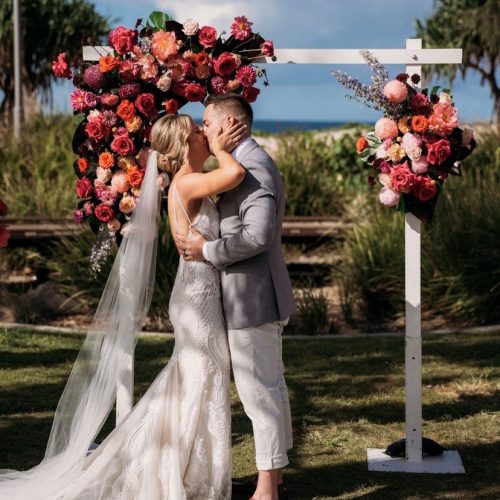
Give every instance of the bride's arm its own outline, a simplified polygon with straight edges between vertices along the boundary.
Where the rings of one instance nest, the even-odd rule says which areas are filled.
[[[240,123],[236,123],[224,131],[220,131],[214,142],[213,146],[214,154],[217,159],[220,167],[208,173],[193,173],[185,175],[177,182],[177,187],[184,199],[198,199],[218,194],[232,189],[239,185],[243,180],[246,172],[243,166],[232,157],[230,153],[246,134],[246,126]]]

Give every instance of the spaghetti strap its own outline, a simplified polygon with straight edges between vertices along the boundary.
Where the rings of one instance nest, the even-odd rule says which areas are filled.
[[[173,192],[175,197],[179,203],[188,221],[190,226],[192,226],[192,222],[178,194],[176,186],[174,184],[173,188]],[[177,229],[179,225],[178,221],[177,208],[177,206],[175,200],[174,201],[174,213]]]

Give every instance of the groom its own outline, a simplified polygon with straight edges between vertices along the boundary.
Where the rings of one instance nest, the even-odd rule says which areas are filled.
[[[224,94],[209,97],[206,101],[202,127],[210,145],[220,130],[238,121],[247,125],[248,134],[232,152],[233,157],[246,169],[245,178],[239,186],[221,195],[219,203],[221,239],[207,242],[200,233],[188,240],[178,233],[176,237],[181,254],[187,260],[207,260],[220,270],[223,306],[226,320],[233,372],[238,393],[247,415],[252,421],[254,435],[258,476],[253,500],[276,500],[278,493],[284,498],[285,491],[282,482],[282,470],[288,463],[287,450],[292,447],[292,435],[291,416],[282,358],[282,332],[294,308],[293,294],[281,247],[281,230],[285,204],[284,189],[280,174],[273,160],[250,135],[253,118],[252,108],[245,99],[236,94]]]

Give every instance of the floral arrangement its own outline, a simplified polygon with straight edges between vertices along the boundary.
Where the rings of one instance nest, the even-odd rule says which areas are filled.
[[[10,237],[10,233],[6,224],[0,224],[0,248],[4,248],[8,246],[8,241]],[[0,216],[4,216],[8,214],[8,208],[7,206],[1,198],[0,201]]]
[[[405,212],[411,212],[423,222],[431,221],[435,205],[442,186],[449,175],[461,175],[461,163],[472,151],[476,145],[472,128],[459,129],[459,120],[452,96],[447,88],[439,92],[439,87],[419,90],[420,77],[416,74],[410,75],[403,73],[391,81],[386,70],[369,51],[363,49],[361,53],[373,72],[371,86],[366,85],[344,73],[337,71],[335,75],[338,81],[346,87],[354,91],[354,97],[348,96],[374,109],[382,111],[385,115],[376,122],[374,130],[357,139],[356,149],[361,158],[376,171],[376,175],[369,175],[368,182],[372,185],[380,185],[379,200],[383,205],[395,207]]]
[[[74,221],[79,224],[88,222],[95,232],[103,232],[93,250],[91,259],[96,269],[110,251],[112,239],[120,240],[127,230],[127,224],[139,196],[149,150],[149,133],[154,122],[165,113],[176,113],[186,102],[202,102],[208,94],[239,93],[249,102],[255,101],[261,91],[255,86],[258,77],[264,77],[264,86],[268,85],[265,70],[253,66],[253,62],[265,56],[274,58],[273,42],[252,31],[252,23],[244,16],[236,17],[230,28],[232,34],[226,39],[212,26],[199,26],[195,20],[189,18],[181,25],[162,12],[152,12],[145,26],[139,18],[134,29],[119,26],[108,34],[113,53],[100,57],[98,64],[75,58],[72,71],[67,54],[61,53],[52,65],[54,76],[73,80],[75,89],[71,96],[72,107],[81,120],[74,135],[73,148],[78,157],[74,163],[78,207],[74,214]],[[164,188],[168,183],[168,176],[164,174],[159,176],[159,184]]]

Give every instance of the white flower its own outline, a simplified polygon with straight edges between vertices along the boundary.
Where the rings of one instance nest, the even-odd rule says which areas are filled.
[[[96,176],[98,180],[104,183],[106,183],[111,179],[112,175],[111,170],[109,169],[105,169],[101,167],[97,167],[96,172]]]
[[[135,197],[126,195],[120,200],[119,204],[119,208],[122,213],[129,214],[134,211],[135,205]]]
[[[447,92],[443,92],[439,94],[439,102],[442,104],[447,103],[451,103],[452,100],[450,94],[446,93]]]
[[[90,111],[87,118],[88,122],[89,122],[102,119],[101,118],[101,112],[97,110],[93,109],[95,110]]]
[[[379,174],[378,179],[381,184],[385,187],[390,187],[391,183],[390,176],[389,174]]]
[[[184,21],[183,26],[183,31],[185,35],[190,36],[194,35],[198,32],[199,28],[199,24],[194,20],[190,18],[189,18]]]
[[[130,230],[130,224],[128,223],[124,223],[121,228],[120,233],[121,235],[125,237],[129,234]]]
[[[159,79],[156,84],[157,88],[164,92],[166,92],[170,89],[172,80],[169,75],[165,72]]]
[[[388,154],[384,144],[382,144],[376,149],[375,154],[377,159],[383,159],[387,158]]]
[[[413,146],[407,149],[406,148],[406,153],[409,158],[413,161],[419,160],[421,156],[422,153],[422,149],[418,146]]]

